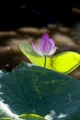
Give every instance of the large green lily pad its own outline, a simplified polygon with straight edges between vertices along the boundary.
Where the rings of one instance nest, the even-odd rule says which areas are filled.
[[[42,67],[31,65],[33,64],[22,63],[15,69],[10,73],[0,73],[0,104],[3,106],[0,106],[0,118],[5,117],[14,117],[18,115],[18,116],[22,114],[36,114],[43,117],[51,119],[52,117],[54,120],[79,120],[80,118],[80,81],[77,80],[69,76],[62,74],[59,73],[52,70],[47,69]],[[9,111],[4,107],[5,106],[11,111]],[[74,115],[74,118],[71,117]],[[4,106],[3,105],[1,104],[4,104]],[[7,107],[6,105],[7,103]],[[77,114],[78,112],[78,116]]]

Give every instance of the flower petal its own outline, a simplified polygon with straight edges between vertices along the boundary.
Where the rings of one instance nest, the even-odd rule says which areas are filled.
[[[42,49],[41,48],[41,52],[45,55],[48,55],[50,53],[52,46],[51,42],[47,41],[47,43],[46,41]]]
[[[36,53],[42,56],[44,56],[41,51],[39,47],[34,43],[33,42],[31,43],[33,48]]]
[[[48,34],[46,34],[48,33],[44,34],[40,41],[39,47],[34,43],[32,43],[32,46],[35,52],[38,54],[42,56],[46,55],[46,56],[54,54],[57,48],[55,45],[55,44],[54,40],[50,38]]]
[[[50,39],[51,45],[52,43],[52,48],[55,47],[55,43],[53,39]]]
[[[50,40],[48,39],[50,39],[48,34],[46,34],[48,33],[44,34],[40,41],[40,45],[39,46],[41,50],[42,50],[45,43],[46,42]]]
[[[48,34],[46,33],[45,33],[42,38],[42,39],[47,40],[49,40],[50,39]]]
[[[55,53],[57,49],[56,45],[55,47],[53,47],[48,55],[51,55]]]

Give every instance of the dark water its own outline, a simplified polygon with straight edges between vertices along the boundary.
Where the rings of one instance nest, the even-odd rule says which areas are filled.
[[[72,11],[72,7],[73,9],[74,7],[79,9],[80,7],[80,0],[76,0],[72,1],[68,0],[63,1],[61,0],[60,1],[58,0],[54,1],[50,0],[45,1],[47,0],[40,1],[42,0],[35,1],[37,0],[24,0],[18,1],[20,0],[15,1],[17,0],[6,1],[2,0],[4,1],[0,1],[0,30],[9,30],[19,28],[17,27],[27,26],[40,27],[45,26],[49,23],[54,23],[63,24],[65,26],[69,26],[69,27],[73,26],[76,22],[79,22],[80,18],[80,14]]]

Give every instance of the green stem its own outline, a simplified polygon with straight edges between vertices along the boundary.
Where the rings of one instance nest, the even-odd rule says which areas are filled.
[[[44,56],[44,69],[46,66],[46,56]]]

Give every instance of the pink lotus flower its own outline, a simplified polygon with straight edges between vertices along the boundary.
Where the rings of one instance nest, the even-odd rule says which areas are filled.
[[[50,38],[48,34],[44,34],[40,41],[40,43],[38,47],[35,43],[32,42],[32,46],[35,52],[41,56],[49,56],[55,53],[55,52],[57,48],[55,45],[55,41],[54,43],[53,39]]]

